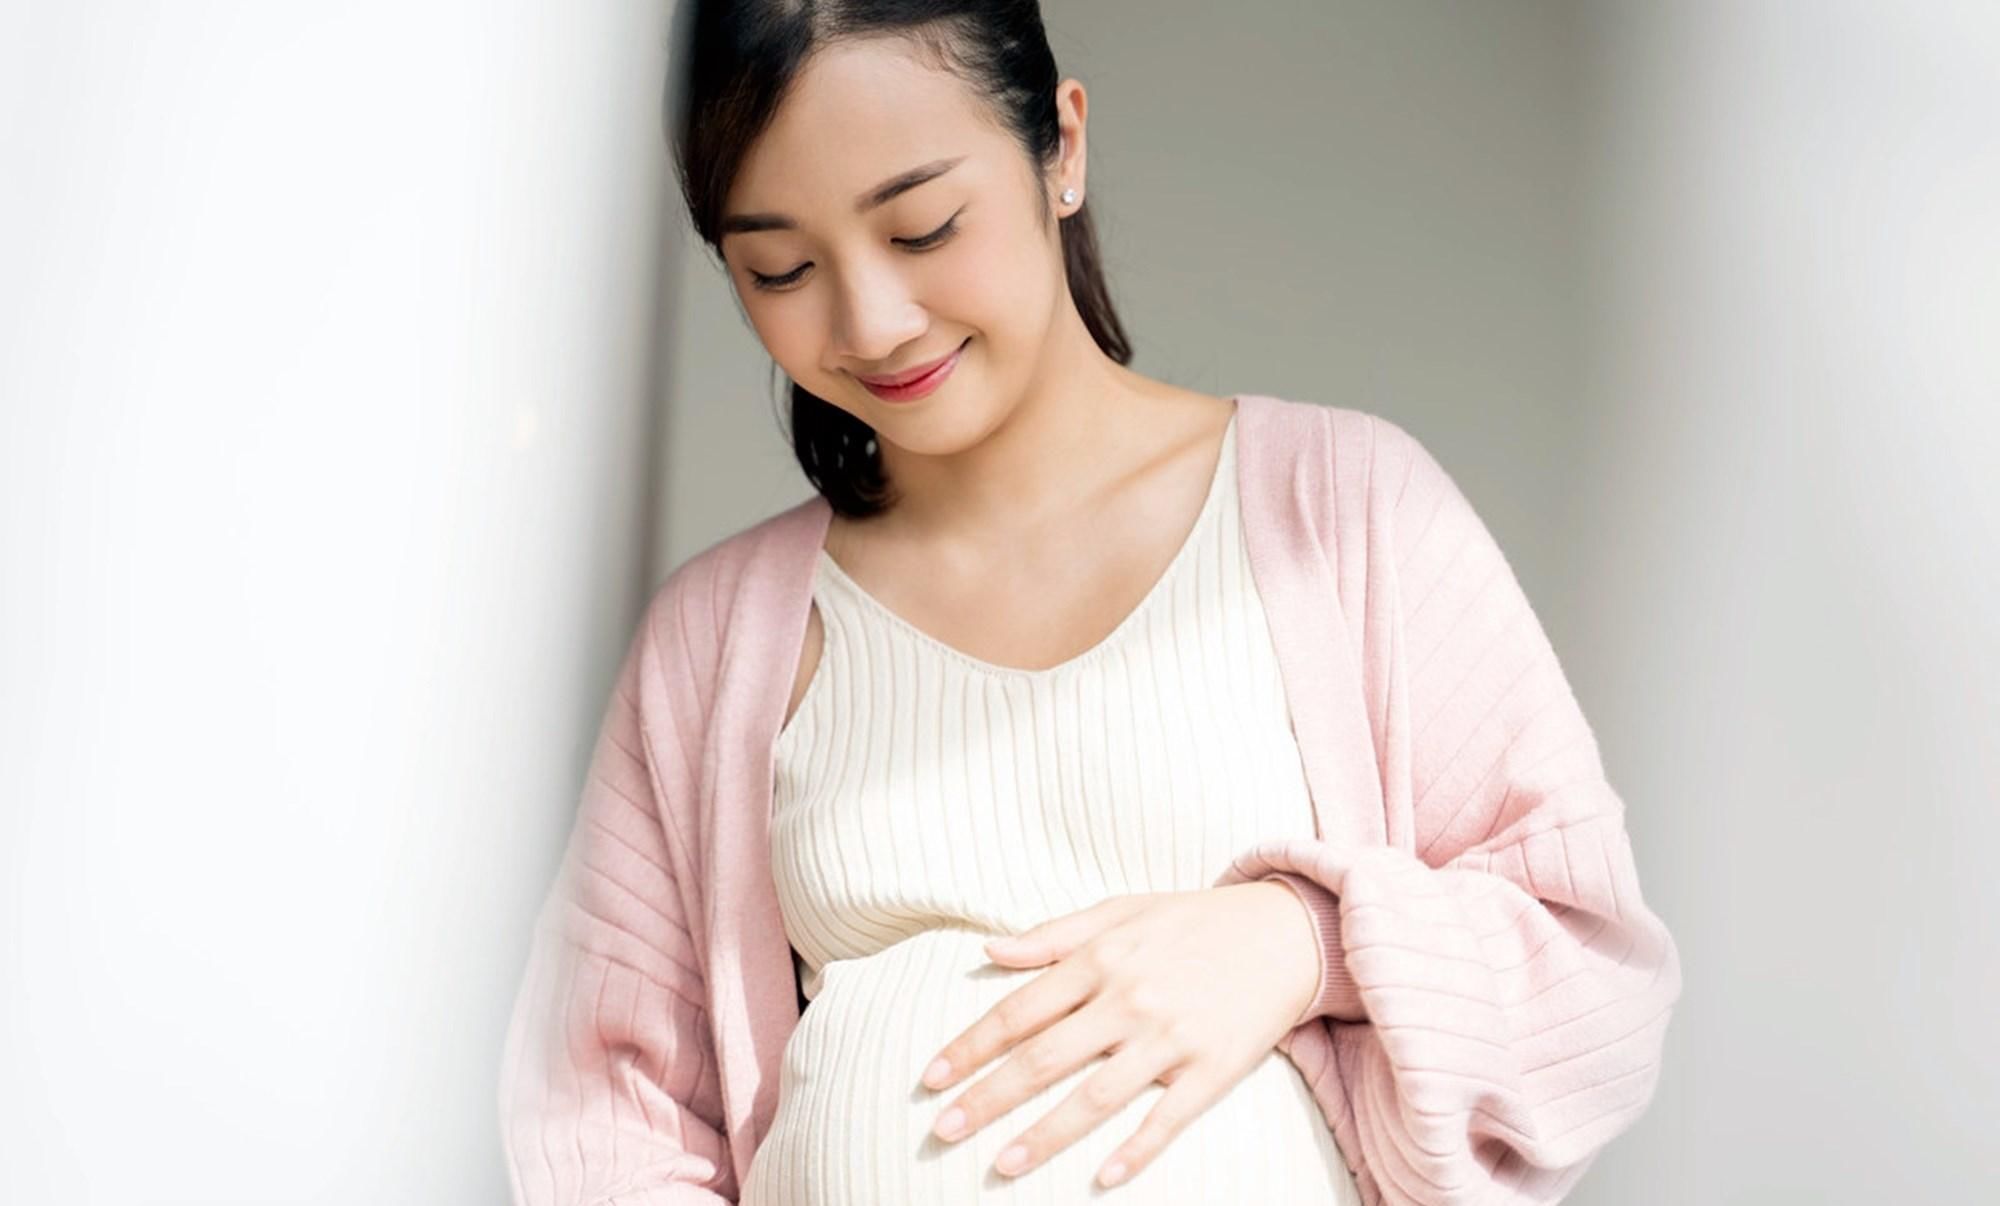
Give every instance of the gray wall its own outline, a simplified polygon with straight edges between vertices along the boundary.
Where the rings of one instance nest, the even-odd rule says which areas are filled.
[[[1953,1202],[2000,1182],[1981,1147],[2000,1108],[2000,1044],[1990,1035],[2000,894],[1977,860],[1996,845],[1996,645],[2000,367],[2000,22],[1986,6],[1715,0],[1683,4],[1079,1],[1044,5],[1060,63],[1091,91],[1091,190],[1115,293],[1146,372],[1211,392],[1253,391],[1376,410],[1406,425],[1435,451],[1494,529],[1556,644],[1624,799],[1648,895],[1683,944],[1687,985],[1654,1110],[1607,1150],[1571,1200],[1584,1204]],[[807,492],[773,422],[771,371],[719,273],[690,257],[679,294],[661,567]]]
[[[1090,97],[1090,191],[1113,292],[1143,372],[1213,393],[1254,392],[1375,409],[1401,420],[1463,476],[1524,568],[1553,583],[1563,539],[1553,526],[1567,488],[1578,390],[1579,67],[1569,6],[1549,3],[1429,5],[1308,2],[1224,5],[1184,0],[1051,0],[1042,6],[1060,67],[1083,81]],[[667,568],[709,542],[809,492],[774,421],[775,377],[728,284],[680,221],[684,272],[677,295],[661,562]]]

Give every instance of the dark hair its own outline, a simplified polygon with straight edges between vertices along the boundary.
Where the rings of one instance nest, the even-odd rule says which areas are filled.
[[[783,96],[812,52],[835,41],[890,34],[906,37],[926,60],[959,76],[988,103],[998,123],[1020,143],[1037,178],[1059,155],[1061,139],[1055,95],[1060,79],[1036,0],[688,0],[682,13],[680,90],[670,114],[681,182],[693,227],[720,256],[719,228],[725,197],[753,141],[770,123]],[[838,513],[856,518],[878,513],[894,503],[872,427],[792,381],[790,438],[805,475]],[[1131,350],[1106,288],[1088,203],[1061,220],[1060,231],[1068,286],[1082,319],[1099,347],[1118,364],[1130,364]]]

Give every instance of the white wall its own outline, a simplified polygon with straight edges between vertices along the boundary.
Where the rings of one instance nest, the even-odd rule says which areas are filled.
[[[0,3],[0,837],[0,1200],[13,1204],[498,1202],[505,1193],[494,1101],[498,1054],[532,911],[555,861],[609,677],[648,584],[646,505],[661,217],[669,197],[659,122],[665,19],[658,3]]]

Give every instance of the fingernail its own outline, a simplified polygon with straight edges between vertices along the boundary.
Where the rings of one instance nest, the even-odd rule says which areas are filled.
[[[1006,1149],[999,1157],[995,1167],[1002,1173],[1011,1174],[1018,1171],[1026,1164],[1028,1157],[1027,1149],[1018,1143]]]
[[[935,1130],[939,1137],[946,1139],[956,1138],[964,1126],[966,1119],[964,1111],[956,1106],[940,1117],[936,1125]]]
[[[1105,1188],[1118,1184],[1125,1176],[1128,1170],[1122,1160],[1114,1160],[1104,1167],[1100,1176],[1100,1182]]]
[[[924,1073],[922,1079],[927,1086],[935,1088],[941,1086],[950,1076],[951,1066],[947,1060],[941,1057],[934,1061]]]

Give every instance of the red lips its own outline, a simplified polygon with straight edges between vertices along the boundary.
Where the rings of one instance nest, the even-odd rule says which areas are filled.
[[[904,372],[884,377],[857,377],[870,392],[882,400],[892,402],[911,402],[930,395],[950,376],[970,337],[949,354],[939,359]]]
[[[891,387],[904,386],[926,375],[940,367],[956,353],[957,349],[934,360],[902,372],[881,376],[861,375],[857,373],[857,378],[867,384]]]

